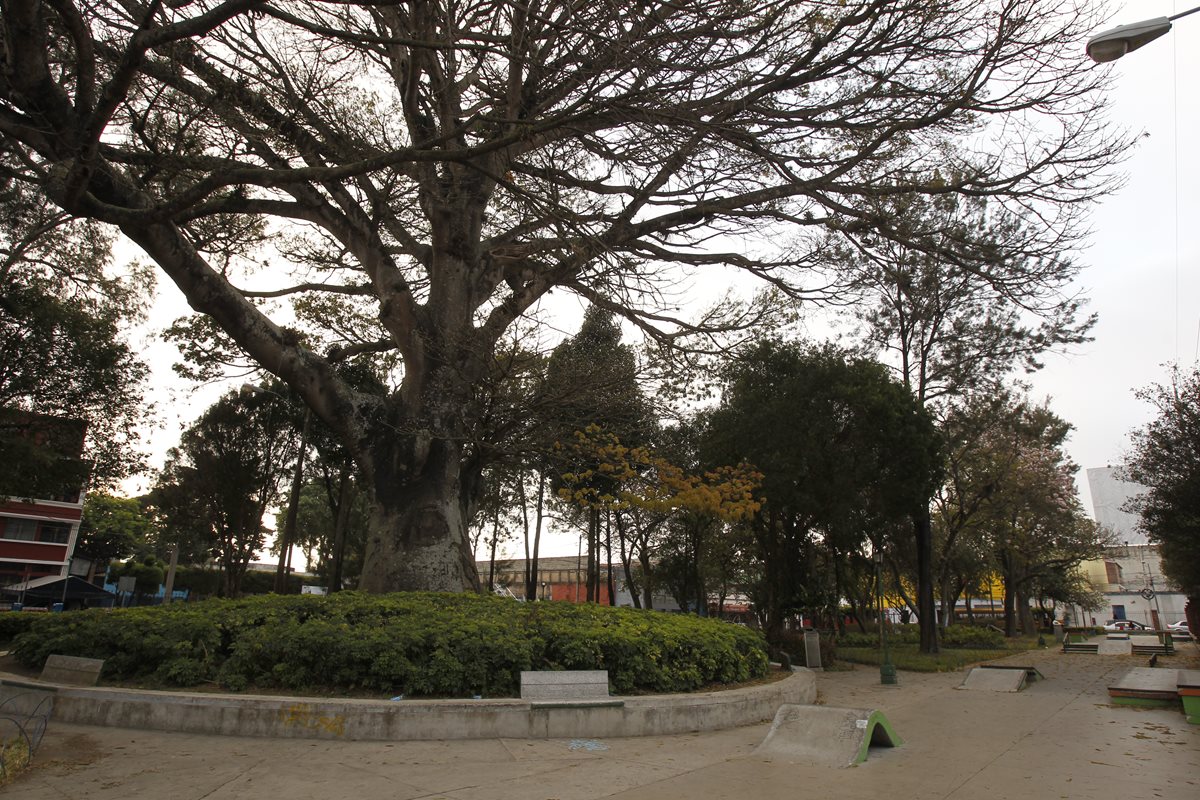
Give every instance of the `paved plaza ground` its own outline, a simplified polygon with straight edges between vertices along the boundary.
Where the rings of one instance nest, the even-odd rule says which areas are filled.
[[[377,743],[218,737],[52,724],[30,770],[1,792],[12,800],[161,798],[165,800],[361,800],[638,800],[818,798],[883,798],[887,800],[985,800],[1200,798],[1200,726],[1189,726],[1178,710],[1150,710],[1109,706],[1106,687],[1132,666],[1145,666],[1145,658],[1070,654],[1047,650],[1011,657],[1007,663],[1032,663],[1047,677],[1017,694],[957,690],[964,673],[925,674],[901,673],[900,687],[880,687],[876,669],[866,667],[819,675],[820,702],[833,706],[882,709],[906,743],[901,748],[874,750],[865,765],[840,769],[770,762],[751,754],[769,729],[766,724],[707,734],[604,740],[500,740]],[[1188,643],[1177,657],[1160,659],[1159,667],[1196,666],[1196,646]]]

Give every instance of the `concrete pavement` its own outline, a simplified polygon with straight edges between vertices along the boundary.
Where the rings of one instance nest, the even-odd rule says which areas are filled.
[[[1105,687],[1142,659],[1041,651],[1010,658],[1009,663],[1032,663],[1047,677],[1018,693],[959,691],[963,673],[927,674],[901,673],[900,687],[879,687],[877,669],[865,668],[819,675],[820,701],[832,706],[882,709],[906,743],[900,748],[875,751],[864,765],[847,769],[795,766],[751,755],[770,727],[765,724],[711,733],[622,739],[538,740],[508,739],[395,743],[308,741],[209,736],[52,724],[32,769],[3,792],[11,800],[166,798],[170,800],[244,800],[351,798],[401,800],[695,800],[699,798],[859,798],[973,800],[1061,798],[1186,799],[1200,798],[1200,726],[1188,726],[1181,712],[1109,706]],[[1183,655],[1159,661],[1166,668],[1182,667],[1196,645],[1187,645]]]

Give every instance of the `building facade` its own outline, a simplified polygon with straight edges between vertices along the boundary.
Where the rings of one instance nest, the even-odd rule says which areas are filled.
[[[538,579],[537,596],[539,600],[553,600],[580,603],[587,601],[587,559],[581,557],[567,556],[563,557],[543,557],[538,560]],[[526,562],[522,559],[502,559],[495,562],[493,583],[496,589],[500,593],[523,599],[525,595],[525,578]],[[603,564],[599,566],[600,580],[600,593],[599,604],[604,605],[614,605],[608,590],[609,568]],[[486,586],[492,566],[490,561],[477,561],[477,567],[481,582]]]
[[[1159,629],[1184,618],[1185,595],[1163,575],[1158,547],[1150,542],[1138,526],[1139,517],[1128,509],[1129,502],[1145,491],[1144,487],[1123,479],[1121,467],[1088,468],[1087,474],[1096,522],[1111,534],[1114,544],[1106,548],[1102,558],[1084,563],[1081,567],[1090,584],[1104,596],[1104,607],[1095,611],[1071,608],[1071,624],[1103,624],[1110,620],[1128,619]]]
[[[28,481],[20,465],[10,461],[4,475],[4,484],[0,486],[0,586],[50,576],[66,576],[79,534],[83,504],[83,482],[51,490],[46,488],[47,481]],[[34,454],[42,456],[49,452],[51,457],[38,459],[52,476],[54,465],[63,462],[79,466],[84,443],[85,427],[82,421],[10,412],[4,414],[5,432],[0,444],[10,452],[0,457],[18,459]],[[61,471],[75,481],[82,471],[73,468]]]

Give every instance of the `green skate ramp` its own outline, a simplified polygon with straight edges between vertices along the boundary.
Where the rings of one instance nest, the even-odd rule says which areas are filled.
[[[753,752],[753,756],[794,764],[812,764],[836,767],[850,767],[866,761],[871,745],[898,747],[903,742],[880,711],[871,709],[834,708],[825,706],[784,704],[778,710],[772,725],[764,740]]]

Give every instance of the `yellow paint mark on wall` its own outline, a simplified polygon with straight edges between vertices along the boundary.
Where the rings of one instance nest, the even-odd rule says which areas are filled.
[[[279,711],[280,719],[283,725],[290,727],[299,727],[310,730],[321,730],[338,737],[344,737],[346,720],[344,715],[325,716],[315,712],[311,704],[293,704]]]

